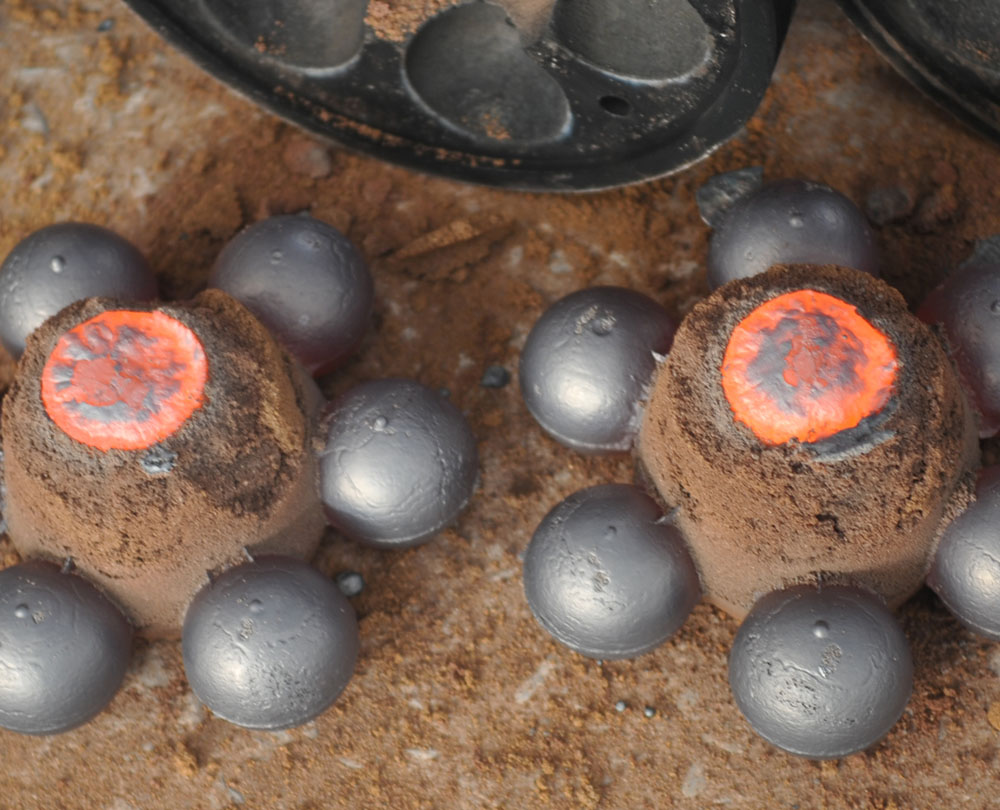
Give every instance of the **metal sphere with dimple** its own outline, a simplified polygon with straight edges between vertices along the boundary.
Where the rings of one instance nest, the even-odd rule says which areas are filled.
[[[733,280],[757,275],[777,264],[806,264],[843,266],[878,276],[879,262],[875,236],[862,212],[847,197],[825,185],[809,181],[789,179],[771,183],[737,201],[726,213],[712,236],[707,260],[709,285],[714,288]]]
[[[218,256],[209,279],[209,286],[220,288],[238,300],[254,313],[284,346],[313,374],[325,373],[342,364],[361,342],[371,316],[374,293],[373,280],[360,254],[347,237],[330,225],[307,216],[283,215],[269,218],[248,227],[231,240]]]
[[[545,517],[535,533],[525,555],[523,575],[526,598],[539,623],[561,643],[591,658],[610,659],[633,657],[657,647],[680,628],[701,596],[697,572],[677,528],[661,520],[662,514],[655,502],[637,487],[619,484],[590,487],[568,497]]]
[[[226,570],[198,593],[188,609],[183,628],[182,643],[185,672],[195,694],[215,714],[232,723],[252,729],[277,730],[302,725],[325,711],[343,691],[352,676],[359,650],[359,631],[353,608],[334,583],[308,564],[290,557],[266,556]]]
[[[472,495],[478,472],[476,439],[461,412],[437,392],[417,382],[404,379],[385,379],[359,384],[336,401],[329,417],[326,445],[320,456],[320,495],[330,524],[349,537],[381,548],[401,548],[423,543],[455,520]]]
[[[22,353],[28,336],[46,320],[70,304],[90,297],[105,297],[128,301],[154,300],[158,294],[157,282],[144,257],[130,242],[106,228],[86,223],[66,222],[48,226],[34,232],[17,244],[0,267],[0,342],[15,358]]]
[[[33,561],[0,570],[0,727],[27,734],[52,734],[69,730],[91,719],[111,701],[123,680],[130,656],[132,629],[120,611],[89,582],[50,563]]]
[[[1000,467],[993,467],[983,472],[976,493],[976,500],[946,528],[941,538],[927,582],[956,617],[975,632],[988,638],[1000,641],[1000,516]]]
[[[519,369],[520,386],[526,405],[541,427],[558,442],[580,451],[594,453],[624,451],[630,448],[640,424],[642,403],[657,365],[657,356],[668,353],[676,327],[664,309],[645,295],[625,288],[604,286],[585,289],[571,294],[554,303],[533,326],[522,352]]]
[[[980,437],[989,437],[1000,431],[1000,264],[974,262],[958,268],[937,288],[930,293],[920,309],[919,316],[927,322],[941,325],[950,352],[980,417]]]
[[[729,658],[729,682],[736,702],[756,732],[773,744],[796,755],[819,759],[837,758],[862,750],[880,740],[899,719],[911,694],[913,671],[910,651],[902,629],[882,601],[867,591],[847,586],[818,587],[806,585],[771,592],[758,601],[740,627]]]

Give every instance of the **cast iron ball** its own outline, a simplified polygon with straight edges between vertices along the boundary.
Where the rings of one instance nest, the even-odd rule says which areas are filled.
[[[253,729],[277,730],[305,724],[326,710],[342,692],[352,676],[359,650],[359,631],[353,608],[333,582],[301,560],[280,556],[264,556],[225,571],[196,595],[188,610],[183,627],[182,648],[186,675],[197,697],[217,715],[234,724]]]
[[[661,511],[653,500],[636,486],[612,484],[593,487],[574,493],[549,512],[537,529],[525,554],[523,575],[526,598],[538,622],[559,642],[584,655],[601,659],[629,658],[647,652],[667,640],[682,625],[701,596],[697,572],[677,528],[663,521]]]
[[[660,356],[669,351],[675,328],[667,312],[649,297],[625,288],[605,286],[585,289],[571,294],[556,302],[541,316],[529,334],[521,356],[519,370],[520,385],[526,405],[541,427],[556,441],[582,452],[600,453],[629,450],[640,425],[642,404]]]
[[[733,280],[757,275],[777,264],[830,264],[851,268],[877,276],[879,264],[874,234],[863,214],[848,198],[826,185],[802,180],[781,180],[764,186],[759,190],[739,199],[726,213],[712,236],[707,260],[709,285],[714,288]]]
[[[218,256],[208,281],[209,286],[222,289],[250,309],[305,368],[316,375],[330,371],[340,365],[359,345],[370,320],[374,294],[373,280],[362,258],[354,246],[340,231],[325,223],[307,216],[284,215],[269,218],[248,227],[231,240]]]
[[[381,548],[401,548],[423,543],[451,523],[470,499],[476,482],[478,467],[476,439],[461,412],[436,391],[407,379],[385,379],[359,384],[335,402],[329,419],[326,445],[320,456],[320,495],[330,524],[351,538]]]
[[[993,640],[1000,640],[1000,467],[992,467],[982,473],[976,492],[976,500],[947,527],[940,541],[927,582],[956,617],[975,632]]]
[[[91,224],[67,222],[48,226],[34,232],[17,244],[0,267],[0,341],[13,356],[18,357],[24,350],[27,337],[47,319],[75,301],[93,297],[105,297],[128,301],[154,300],[158,294],[157,282],[142,254],[129,242],[110,230]]]
[[[900,626],[881,600],[858,588],[833,585],[820,589],[809,584],[772,592],[758,600],[738,631],[729,659],[729,682],[737,704],[756,732],[771,743],[791,753],[817,759],[839,758],[867,748],[882,738],[901,716],[911,693],[913,670],[909,647]]]
[[[980,437],[994,436],[1000,428],[1000,265],[976,262],[959,267],[937,288],[929,294],[918,313],[924,321],[942,326],[949,350],[980,416]]]
[[[90,720],[111,701],[123,680],[130,656],[132,629],[122,613],[90,583],[75,574],[62,572],[57,565],[32,560],[0,571],[0,727],[27,734],[52,734],[67,731]]]

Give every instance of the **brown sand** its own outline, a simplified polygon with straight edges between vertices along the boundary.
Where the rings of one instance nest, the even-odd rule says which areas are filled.
[[[887,279],[914,305],[982,237],[1000,231],[1000,150],[957,125],[894,75],[828,0],[800,1],[773,86],[745,132],[706,161],[673,178],[599,195],[523,195],[432,179],[316,143],[331,156],[332,170],[320,179],[291,170],[283,157],[289,144],[307,137],[219,87],[142,26],[115,0],[87,0],[83,7],[45,0],[8,0],[0,12],[0,255],[32,229],[62,218],[84,219],[115,227],[147,252],[168,298],[188,298],[200,288],[222,244],[244,225],[268,214],[307,210],[345,230],[371,263],[376,283],[376,323],[353,364],[322,382],[329,396],[365,379],[403,374],[449,390],[481,439],[482,487],[455,528],[425,546],[398,554],[362,548],[328,532],[315,563],[328,575],[349,568],[363,573],[368,587],[356,600],[363,645],[356,675],[332,710],[302,729],[276,734],[243,731],[210,716],[190,694],[176,642],[140,643],[122,692],[94,722],[60,737],[38,739],[0,732],[0,809],[63,810],[324,810],[328,808],[616,810],[930,810],[941,807],[994,810],[1000,790],[1000,732],[990,722],[1000,704],[1000,647],[968,634],[925,589],[899,610],[917,664],[914,695],[901,721],[873,752],[818,764],[783,755],[751,733],[728,693],[725,660],[738,624],[716,608],[700,605],[675,639],[638,660],[599,664],[564,651],[536,625],[522,595],[519,557],[538,522],[556,502],[584,486],[632,480],[630,457],[585,458],[547,439],[528,414],[514,383],[499,391],[478,386],[484,368],[498,362],[516,374],[518,352],[532,324],[550,302],[589,283],[622,284],[651,294],[679,319],[707,292],[704,265],[709,231],[698,218],[693,191],[713,173],[761,162],[768,177],[806,176],[831,184],[861,204],[875,188],[902,188],[911,204],[877,231]],[[0,565],[18,560],[8,538],[0,538]],[[111,32],[95,30],[104,18],[115,21]],[[983,453],[996,462],[995,441]]]
[[[426,22],[444,10],[460,4],[459,0],[370,0],[365,21],[380,38],[396,42],[404,42]],[[491,4],[503,7],[526,41],[534,40],[539,36],[551,16],[556,0],[490,0]]]
[[[667,504],[679,507],[677,519],[695,555],[707,599],[741,620],[760,596],[776,589],[805,582],[852,584],[872,589],[896,608],[921,587],[944,513],[953,516],[968,502],[979,460],[978,433],[955,373],[935,335],[909,312],[900,294],[882,282],[852,270],[806,265],[774,269],[755,278],[725,285],[695,307],[680,326],[668,359],[657,377],[642,428],[639,449],[644,468]],[[893,395],[879,417],[815,445],[792,442],[775,446],[763,444],[747,427],[735,421],[722,389],[722,359],[733,328],[762,302],[794,289],[815,289],[849,302],[896,346],[900,366]]]
[[[97,298],[68,307],[32,335],[3,407],[4,475],[8,528],[22,556],[73,560],[78,570],[114,597],[144,636],[177,636],[190,598],[206,583],[207,573],[242,560],[244,549],[311,557],[325,527],[315,489],[316,464],[311,445],[318,402],[311,384],[247,309],[220,291],[209,290],[187,305],[162,305],[158,309],[187,325],[200,338],[210,365],[204,404],[173,434],[156,446],[177,454],[171,472],[151,474],[140,465],[146,450],[96,450],[67,436],[45,413],[40,394],[40,373],[57,339],[68,329],[116,304]]]

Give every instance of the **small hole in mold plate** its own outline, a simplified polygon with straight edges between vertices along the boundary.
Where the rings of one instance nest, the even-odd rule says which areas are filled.
[[[407,78],[416,94],[440,118],[465,133],[497,142],[513,142],[553,140],[568,132],[570,121],[569,103],[559,84],[526,54],[518,31],[509,21],[504,10],[487,2],[450,8],[425,23],[411,42],[406,57]]]
[[[631,105],[627,100],[619,96],[613,95],[607,95],[599,98],[599,103],[603,110],[614,116],[621,117],[628,116],[631,111]]]

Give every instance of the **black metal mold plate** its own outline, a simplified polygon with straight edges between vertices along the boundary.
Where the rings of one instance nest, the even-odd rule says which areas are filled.
[[[841,7],[866,38],[894,68],[922,91],[967,124],[993,140],[1000,142],[1000,2],[996,0],[838,0]]]
[[[359,55],[338,70],[303,71],[228,37],[200,0],[125,0],[149,25],[208,72],[270,111],[319,135],[384,160],[455,179],[517,189],[583,191],[636,183],[677,171],[704,157],[738,132],[757,107],[766,91],[794,3],[789,0],[695,0],[691,2],[711,25],[713,54],[703,69],[681,82],[642,81],[624,78],[591,65],[559,43],[550,28],[524,52],[557,81],[569,103],[572,125],[559,137],[540,141],[498,140],[457,129],[423,103],[406,78],[406,43],[379,40],[367,27]],[[625,101],[626,114],[608,112],[607,99]]]

